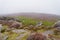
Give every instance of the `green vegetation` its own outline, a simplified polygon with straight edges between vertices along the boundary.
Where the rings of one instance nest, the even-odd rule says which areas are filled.
[[[31,18],[25,17],[21,16],[23,17],[16,17],[19,18],[22,22],[22,23],[26,25],[31,25],[29,24],[35,25],[39,22],[42,21],[44,26],[52,26],[54,22],[48,21],[45,20],[45,21],[40,20],[36,19],[38,20]]]
[[[28,35],[25,35],[22,39],[22,40],[26,40],[28,37]]]
[[[23,28],[21,28],[25,30],[29,31],[30,33],[31,31],[43,33],[45,31],[50,30],[52,26],[54,23],[54,22],[44,20],[40,20],[36,19],[38,20],[31,18],[21,16],[17,16],[19,17],[15,17],[17,18],[21,21],[23,25],[22,24]],[[5,28],[3,29],[2,29],[1,33],[4,34],[8,34],[8,36],[7,40],[15,40],[17,36],[18,37],[20,34],[15,33],[10,31],[8,32],[4,31],[9,27],[6,25],[2,26]],[[42,22],[44,24],[42,25],[37,28],[31,28],[30,30],[27,30],[28,29],[29,29],[30,24],[31,25],[36,26],[36,25],[38,22]],[[26,40],[26,39],[28,36],[29,35],[25,35],[22,39],[22,40]],[[25,27],[28,28],[26,29],[24,29]],[[24,32],[21,33],[24,34]],[[20,29],[19,28],[19,30],[20,30]],[[38,29],[39,29],[39,30],[38,31]],[[27,32],[27,33],[28,33],[29,32]]]
[[[43,24],[46,26],[51,26],[55,23],[54,22],[44,21],[43,21]]]
[[[7,40],[15,40],[16,38],[19,34],[13,33],[8,35],[9,36]]]
[[[28,25],[33,24],[31,25],[36,25],[37,22],[40,22],[31,18],[23,17],[18,17],[22,22],[24,25]]]

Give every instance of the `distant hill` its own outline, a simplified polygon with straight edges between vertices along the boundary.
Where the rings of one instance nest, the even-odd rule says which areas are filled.
[[[22,16],[31,18],[43,20],[53,21],[57,21],[60,20],[60,16],[56,15],[50,14],[38,13],[16,13],[16,14],[4,15],[7,16]]]

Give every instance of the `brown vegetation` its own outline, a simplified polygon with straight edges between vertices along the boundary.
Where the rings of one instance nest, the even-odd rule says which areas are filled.
[[[9,28],[21,28],[22,27],[22,23],[17,22],[13,22],[12,25],[9,26]]]
[[[26,39],[29,40],[47,40],[46,36],[43,35],[39,33],[36,33],[31,35]]]

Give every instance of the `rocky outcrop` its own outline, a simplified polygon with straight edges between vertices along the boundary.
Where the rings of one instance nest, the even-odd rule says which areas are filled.
[[[60,21],[59,21],[54,24],[54,28],[56,28],[56,30],[60,31]]]
[[[0,24],[7,25],[9,25],[10,26],[14,21],[19,22],[21,22],[21,20],[17,18],[9,17],[0,17]]]
[[[59,21],[55,23],[54,26],[55,28],[60,27],[60,21]]]
[[[55,27],[54,34],[56,35],[60,35],[60,21],[59,21],[55,23],[53,27],[54,29]]]

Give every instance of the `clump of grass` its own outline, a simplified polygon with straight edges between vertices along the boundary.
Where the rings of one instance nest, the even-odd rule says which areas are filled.
[[[43,24],[46,26],[51,26],[55,23],[53,22],[47,21],[43,21]]]
[[[26,40],[28,36],[29,35],[25,35],[22,39],[22,40]]]
[[[4,33],[8,27],[5,25],[4,24],[2,31],[1,29],[1,33]]]

